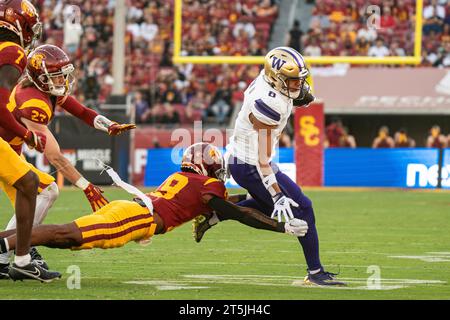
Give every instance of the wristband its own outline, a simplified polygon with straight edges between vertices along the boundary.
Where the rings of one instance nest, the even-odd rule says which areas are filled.
[[[99,115],[94,118],[94,127],[99,130],[106,132],[108,132],[108,128],[115,122],[113,122],[107,118],[101,115]]]
[[[275,174],[273,173],[269,175],[264,177],[263,178],[262,180],[265,187],[270,193],[273,198],[276,194],[276,193],[272,186],[275,184],[277,184],[277,180]]]
[[[283,198],[283,193],[281,192],[280,192],[276,194],[272,197],[273,202],[276,203],[282,196]]]
[[[80,178],[76,181],[75,186],[76,186],[81,189],[84,190],[89,186],[90,182],[88,181],[83,177]]]

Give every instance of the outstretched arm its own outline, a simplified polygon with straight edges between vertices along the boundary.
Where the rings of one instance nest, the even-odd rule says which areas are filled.
[[[214,210],[220,221],[229,220],[235,220],[240,222],[251,227],[258,229],[262,229],[271,231],[283,233],[285,232],[285,222],[278,222],[266,216],[262,213],[255,209],[251,208],[246,208],[237,206],[230,202],[220,198],[214,196],[208,195],[203,196],[211,198],[207,202],[210,207]]]
[[[58,143],[53,135],[46,125],[36,123],[22,117],[22,122],[31,130],[41,133],[46,136],[47,142],[47,146],[44,153],[50,163],[68,180],[74,185],[83,190],[90,204],[93,211],[96,211],[108,203],[108,200],[102,195],[103,191],[99,188],[88,181],[81,174],[66,157],[62,154]]]
[[[228,201],[235,204],[239,202],[243,201],[247,199],[247,194],[237,194],[235,195],[229,195],[228,197]]]
[[[73,97],[69,96],[62,101],[61,107],[76,117],[82,120],[90,126],[102,131],[106,132],[110,135],[118,135],[126,131],[136,128],[136,125],[132,124],[119,124],[110,120],[104,116],[99,114],[93,110],[84,106]]]
[[[209,194],[204,194],[202,197],[203,201],[208,204],[209,207],[214,210],[216,216],[219,221],[228,220],[235,220],[250,227],[282,233],[287,233],[299,237],[305,236],[309,227],[305,221],[298,219],[292,219],[286,222],[278,222],[268,217],[256,209],[241,207],[216,196]],[[209,218],[204,223],[208,224],[197,241],[200,242],[201,238],[206,230],[210,229]]]

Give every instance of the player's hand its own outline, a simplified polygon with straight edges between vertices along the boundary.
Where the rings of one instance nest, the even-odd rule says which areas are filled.
[[[39,152],[41,153],[44,151],[47,139],[45,134],[38,132],[28,131],[24,138],[23,138],[25,142],[31,149],[35,149]]]
[[[310,103],[316,100],[315,96],[311,93],[311,89],[310,89],[309,85],[305,84],[302,89],[300,94],[299,97],[293,100],[293,105],[297,107],[309,107]]]
[[[103,191],[98,187],[94,185],[90,182],[88,186],[85,190],[83,190],[87,198],[90,203],[91,207],[94,212],[98,210],[102,207],[109,203],[109,201],[102,195]]]
[[[299,219],[295,218],[285,223],[285,233],[292,235],[296,237],[301,237],[305,236],[308,230],[308,225],[306,221]]]
[[[296,207],[300,206],[295,202],[295,201],[285,196],[281,193],[279,193],[273,197],[274,203],[274,209],[272,213],[271,218],[275,219],[276,217],[278,220],[278,222],[282,222],[282,216],[286,222],[294,218],[292,211],[291,206]]]
[[[108,134],[114,136],[119,135],[124,132],[127,131],[137,128],[135,124],[124,124],[112,123],[108,128]]]

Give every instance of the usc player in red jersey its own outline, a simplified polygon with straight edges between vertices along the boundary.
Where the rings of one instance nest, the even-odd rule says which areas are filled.
[[[117,135],[127,130],[134,129],[135,125],[128,124],[122,125],[115,123],[79,103],[74,97],[70,96],[74,81],[73,73],[74,68],[65,52],[56,46],[50,45],[43,45],[38,47],[29,54],[26,70],[26,77],[13,89],[7,107],[17,121],[30,130],[40,133],[46,137],[47,144],[44,154],[52,165],[59,171],[72,183],[83,190],[94,212],[108,203],[101,190],[86,180],[62,154],[58,144],[53,135],[47,126],[53,120],[55,107],[59,106],[90,125],[106,132],[111,135]],[[58,196],[58,189],[53,177],[36,169],[34,166],[30,165],[31,169],[38,175],[40,183],[34,222],[35,225],[41,224],[50,208]],[[0,128],[0,135],[20,156],[24,140],[13,133]],[[9,264],[9,254],[2,254],[0,258],[0,274],[7,275]],[[16,190],[10,186],[0,182],[0,186],[6,193],[13,204],[16,200]],[[34,247],[31,253],[44,268],[48,269],[47,265]],[[15,217],[11,218],[6,230],[15,229]]]
[[[11,91],[24,71],[27,61],[27,52],[33,45],[34,41],[40,37],[42,26],[35,8],[31,3],[25,0],[0,0],[0,127],[4,132],[8,132],[18,137],[31,147],[42,153],[46,143],[45,136],[38,132],[34,132],[19,124],[8,110],[7,105]],[[36,200],[38,189],[38,177],[31,169],[29,164],[11,149],[10,145],[4,140],[0,138],[0,154],[1,158],[0,175],[0,182],[15,190],[16,200],[14,204],[17,223],[17,232],[18,236],[15,259],[12,267],[19,273],[33,273],[38,280],[52,279],[61,275],[59,273],[46,271],[31,258],[30,251],[30,239],[36,205]],[[4,276],[0,272],[0,279]]]
[[[217,148],[207,143],[199,143],[191,146],[184,152],[180,171],[169,176],[165,181],[156,191],[149,194],[153,207],[149,209],[139,201],[131,201],[121,200],[113,201],[94,213],[81,217],[70,223],[59,225],[41,225],[33,228],[32,239],[32,245],[42,245],[54,248],[64,248],[73,250],[99,248],[103,249],[120,247],[131,241],[146,241],[154,235],[165,233],[201,214],[214,210],[221,220],[232,219],[256,228],[291,234],[297,237],[305,235],[308,229],[306,222],[298,219],[293,219],[286,223],[273,220],[255,209],[239,207],[227,200],[227,192],[224,184],[225,170],[223,157]],[[16,238],[14,230],[0,232],[0,253],[6,250],[15,248]]]

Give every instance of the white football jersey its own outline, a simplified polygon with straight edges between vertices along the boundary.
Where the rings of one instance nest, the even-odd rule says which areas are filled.
[[[258,165],[258,133],[254,128],[249,118],[250,112],[260,121],[268,125],[275,125],[279,126],[273,131],[271,159],[275,155],[275,151],[281,134],[287,123],[292,111],[293,105],[293,100],[276,91],[264,78],[264,69],[260,74],[250,85],[245,91],[243,104],[236,120],[234,130],[227,148],[227,152],[244,162],[253,165]]]

